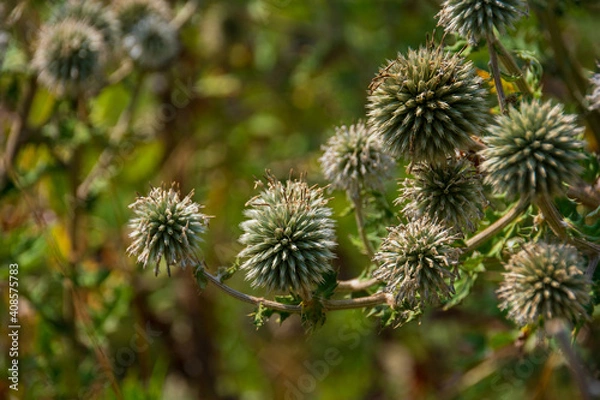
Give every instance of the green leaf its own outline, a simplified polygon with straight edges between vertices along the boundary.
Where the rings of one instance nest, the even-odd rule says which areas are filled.
[[[208,280],[204,272],[204,267],[200,266],[196,269],[195,274],[196,281],[198,285],[198,286],[201,291],[204,291],[208,283]]]
[[[454,285],[455,289],[455,293],[444,305],[443,310],[447,310],[457,305],[469,295],[474,284],[479,274],[473,271],[472,273],[463,273],[461,277],[456,281]],[[476,266],[475,269],[484,269],[483,264],[480,263],[480,265]]]

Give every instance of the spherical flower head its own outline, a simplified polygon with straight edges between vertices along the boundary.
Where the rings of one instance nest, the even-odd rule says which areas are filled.
[[[401,194],[396,203],[407,203],[403,212],[414,218],[426,217],[438,221],[454,232],[460,233],[464,230],[472,232],[476,229],[476,224],[483,216],[483,210],[486,200],[483,194],[482,179],[468,160],[463,159],[459,160],[450,160],[444,165],[431,165],[427,163],[416,164],[412,169],[413,179],[406,179],[401,188]]]
[[[448,157],[455,157],[457,149],[467,149],[473,142],[470,135],[478,135],[487,122],[488,109],[486,105],[486,91],[471,62],[456,54],[445,53],[439,48],[435,49],[430,47],[410,50],[407,55],[399,54],[396,59],[380,70],[379,74],[373,81],[371,94],[368,99],[368,109],[369,123],[395,156],[404,157],[413,162],[444,163]]]
[[[155,16],[167,22],[171,20],[172,14],[169,4],[162,0],[118,0],[114,5],[115,12],[121,24],[122,30],[125,35],[129,34],[140,21],[150,16]]]
[[[198,263],[197,255],[200,251],[201,236],[206,232],[209,217],[200,212],[202,206],[192,201],[193,191],[182,199],[176,187],[172,186],[168,189],[161,187],[152,188],[148,196],[139,196],[130,207],[133,211],[135,216],[130,221],[132,243],[127,250],[129,255],[137,256],[137,261],[143,263],[144,269],[148,263],[155,263],[155,275],[159,272],[160,261],[164,258],[167,266],[167,271],[170,277],[170,266],[179,265],[183,268],[189,265],[194,265]]]
[[[587,98],[589,102],[589,110],[600,110],[600,73],[595,73],[590,80],[592,87],[592,92]]]
[[[66,19],[54,25],[46,25],[42,28],[33,59],[33,65],[39,72],[39,81],[51,91],[60,96],[65,95],[76,96],[96,88],[101,80],[106,58],[106,48],[101,34],[95,29],[86,23],[70,19]]]
[[[373,131],[362,121],[348,127],[344,125],[335,129],[335,133],[321,149],[325,151],[320,160],[322,170],[325,177],[331,183],[333,188],[344,190],[353,198],[358,197],[363,190],[382,190],[385,180],[390,178],[391,172],[395,164],[394,160],[386,150],[380,136],[373,134]]]
[[[374,259],[378,263],[378,267],[372,275],[386,284],[386,290],[394,294],[397,305],[408,304],[411,308],[417,305],[434,304],[450,297],[454,292],[453,282],[456,276],[452,270],[458,259],[458,250],[452,246],[453,241],[457,239],[446,227],[426,219],[417,219],[405,225],[389,228],[389,234],[383,241]]]
[[[179,50],[179,44],[176,29],[168,22],[161,18],[154,15],[150,15],[138,22],[124,39],[124,46],[132,59],[141,67],[148,70],[156,70],[161,69],[168,65],[176,56]]]
[[[327,201],[323,196],[322,189],[308,186],[304,180],[289,180],[284,184],[269,175],[267,179],[267,187],[257,196],[247,203],[248,208],[243,214],[248,218],[240,226],[243,231],[240,241],[245,247],[238,256],[246,261],[240,266],[247,272],[247,279],[252,281],[252,285],[280,292],[292,292],[308,299],[311,293],[324,279],[324,275],[333,271],[330,263],[334,256],[333,250],[336,245],[334,227],[334,221],[330,218],[332,211],[326,206]]]
[[[443,26],[446,32],[451,33],[457,33],[468,40],[471,45],[475,45],[480,39],[485,39],[487,35],[494,35],[494,27],[498,30],[500,34],[505,34],[507,29],[511,29],[514,25],[525,13],[527,2],[523,0],[446,0],[437,16],[439,26]]]
[[[564,318],[574,323],[588,317],[585,307],[590,301],[591,282],[584,273],[585,263],[575,247],[565,244],[550,244],[543,242],[526,244],[521,251],[513,255],[506,266],[507,271],[504,275],[504,279],[497,294],[501,300],[500,308],[508,311],[508,317],[519,325],[534,324],[538,323],[540,319]]]
[[[581,150],[585,145],[579,138],[583,130],[575,124],[575,116],[565,114],[562,105],[553,105],[549,102],[521,102],[520,109],[511,108],[509,114],[498,116],[495,125],[490,128],[490,135],[484,139],[489,147],[481,152],[485,160],[480,166],[485,176],[484,182],[489,183],[498,194],[506,193],[509,198],[528,197],[534,199],[542,196],[551,197],[563,194],[565,190],[564,182],[571,182],[577,178],[581,169],[578,161],[584,158]]]
[[[59,7],[50,19],[48,24],[55,24],[66,19],[70,19],[83,22],[98,30],[102,35],[105,44],[109,50],[117,44],[120,33],[120,24],[112,10],[103,6],[103,4],[93,0],[69,0]]]

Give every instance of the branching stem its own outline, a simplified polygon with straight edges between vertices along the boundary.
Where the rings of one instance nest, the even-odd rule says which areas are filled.
[[[594,255],[600,254],[600,245],[592,243],[580,238],[572,237],[568,232],[567,228],[568,226],[563,217],[551,200],[544,196],[542,196],[536,200],[536,204],[551,229],[560,239],[570,243],[581,250]]]
[[[498,63],[498,57],[494,45],[493,34],[487,34],[487,42],[490,59],[490,66],[494,83],[496,90],[501,114],[505,114],[506,97],[503,89],[501,76],[500,69]]]
[[[202,267],[203,269],[196,273],[203,273],[207,280],[211,283],[230,296],[243,302],[255,305],[262,305],[273,310],[291,313],[302,313],[302,305],[293,305],[285,304],[275,301],[249,295],[238,291],[223,283],[215,276]],[[322,301],[323,308],[328,311],[353,309],[367,307],[371,307],[382,304],[391,304],[392,300],[387,293],[380,292],[369,296],[360,298],[348,299],[336,299],[330,300],[326,299]]]

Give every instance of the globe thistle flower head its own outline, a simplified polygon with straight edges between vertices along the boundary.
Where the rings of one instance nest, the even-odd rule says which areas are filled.
[[[114,6],[115,12],[121,24],[122,30],[125,35],[130,34],[137,24],[144,19],[150,16],[156,17],[166,22],[170,21],[172,17],[172,13],[168,4],[163,0],[118,0]]]
[[[162,187],[152,188],[147,196],[139,196],[130,207],[133,211],[135,216],[130,221],[132,243],[127,250],[129,255],[137,256],[137,261],[143,264],[144,268],[150,263],[155,263],[155,274],[158,275],[160,262],[164,257],[167,267],[167,271],[170,277],[170,266],[179,265],[183,268],[189,265],[194,265],[198,263],[197,255],[200,251],[201,236],[206,232],[209,217],[200,212],[202,206],[192,201],[193,191],[182,199],[177,188],[172,185],[169,189]]]
[[[482,179],[468,160],[463,159],[456,161],[450,159],[446,165],[432,165],[425,163],[420,163],[411,168],[415,179],[406,179],[400,189],[401,194],[396,203],[406,203],[403,212],[413,218],[425,217],[436,220],[447,227],[453,232],[460,233],[464,230],[471,232],[476,229],[476,224],[483,216],[483,210],[486,200],[483,194]]]
[[[382,190],[385,180],[389,178],[395,163],[392,157],[385,149],[380,136],[374,135],[372,130],[362,121],[348,127],[344,125],[335,129],[335,133],[321,149],[325,151],[320,160],[322,170],[325,177],[331,184],[332,188],[344,190],[353,198],[357,198],[362,190]]]
[[[446,0],[437,16],[439,26],[443,26],[446,32],[451,33],[457,33],[468,40],[471,45],[475,45],[481,39],[485,39],[487,35],[494,34],[494,28],[498,30],[500,34],[505,34],[507,29],[511,29],[518,20],[524,15],[527,4],[525,0]]]
[[[238,256],[245,260],[241,266],[246,272],[248,280],[252,281],[252,285],[280,292],[290,292],[298,294],[304,298],[309,298],[311,293],[324,279],[324,275],[333,271],[330,262],[334,257],[335,238],[334,223],[330,217],[332,212],[326,205],[327,201],[323,196],[322,189],[308,186],[303,179],[295,180],[288,179],[284,184],[268,174],[266,188],[257,196],[250,200],[244,213],[247,218],[240,226],[243,231],[240,241],[245,247]]]
[[[575,124],[575,116],[565,114],[562,105],[553,105],[549,102],[543,103],[537,101],[523,102],[518,110],[511,107],[509,114],[498,116],[495,125],[490,128],[490,134],[485,140],[488,148],[480,152],[485,160],[480,166],[486,176],[484,182],[490,184],[498,194],[506,193],[511,199],[526,196],[532,199],[543,196],[550,197],[561,195],[565,190],[564,182],[576,180],[581,169],[579,163],[584,157],[581,151],[585,144],[579,139],[582,129]]]
[[[59,7],[50,19],[48,24],[55,24],[66,19],[70,19],[83,22],[98,30],[102,35],[105,44],[109,50],[116,45],[120,34],[120,25],[118,19],[111,9],[104,7],[103,4],[93,0],[69,0]]]
[[[567,244],[551,244],[543,242],[525,244],[522,250],[513,255],[506,266],[507,271],[504,275],[504,279],[497,293],[501,301],[500,308],[508,311],[508,317],[520,325],[535,324],[542,318],[548,320],[554,318],[564,318],[574,323],[588,317],[585,307],[590,301],[591,282],[584,273],[585,263],[578,253],[576,248]]]
[[[124,46],[131,58],[141,67],[148,70],[155,70],[163,68],[171,62],[176,56],[179,50],[179,46],[176,29],[163,19],[154,15],[150,15],[137,23],[131,31],[124,39]]]
[[[412,162],[444,163],[448,157],[455,157],[457,150],[468,148],[473,142],[470,135],[478,135],[487,122],[486,91],[471,62],[456,54],[444,53],[441,48],[428,47],[410,51],[405,55],[401,54],[381,70],[371,85],[371,93],[368,99],[368,111],[369,123],[395,156],[404,157]]]
[[[446,228],[432,220],[421,218],[400,226],[389,228],[389,234],[383,241],[373,260],[379,265],[372,275],[386,284],[386,290],[395,295],[395,300],[397,305],[405,303],[412,307],[418,305],[435,304],[450,297],[454,292],[453,282],[456,276],[452,270],[458,259],[458,250],[451,245],[458,238]]]
[[[54,25],[46,25],[42,28],[33,59],[33,65],[39,72],[38,80],[51,91],[60,96],[65,95],[76,96],[94,89],[98,87],[101,80],[106,58],[106,48],[101,34],[86,23],[70,19],[66,19]]]
[[[592,87],[592,93],[587,97],[589,104],[589,110],[600,110],[600,73],[595,73],[590,80]]]

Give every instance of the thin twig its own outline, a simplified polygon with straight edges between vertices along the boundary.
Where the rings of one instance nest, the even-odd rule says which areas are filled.
[[[494,34],[487,34],[487,42],[490,60],[490,66],[494,83],[496,90],[501,114],[505,114],[506,97],[503,89],[500,69],[498,63],[498,57],[496,51],[494,47],[494,42],[493,38]]]
[[[37,76],[32,76],[29,80],[28,84],[25,90],[24,99],[18,112],[17,117],[11,127],[11,131],[7,141],[6,149],[4,155],[0,168],[0,187],[4,186],[5,181],[7,177],[13,170],[13,163],[20,148],[27,138],[27,121],[37,89]]]
[[[463,250],[464,253],[468,253],[476,248],[504,229],[508,225],[522,214],[529,206],[529,201],[525,198],[521,198],[518,203],[499,219],[490,225],[485,229],[474,236],[466,240],[466,246]]]

